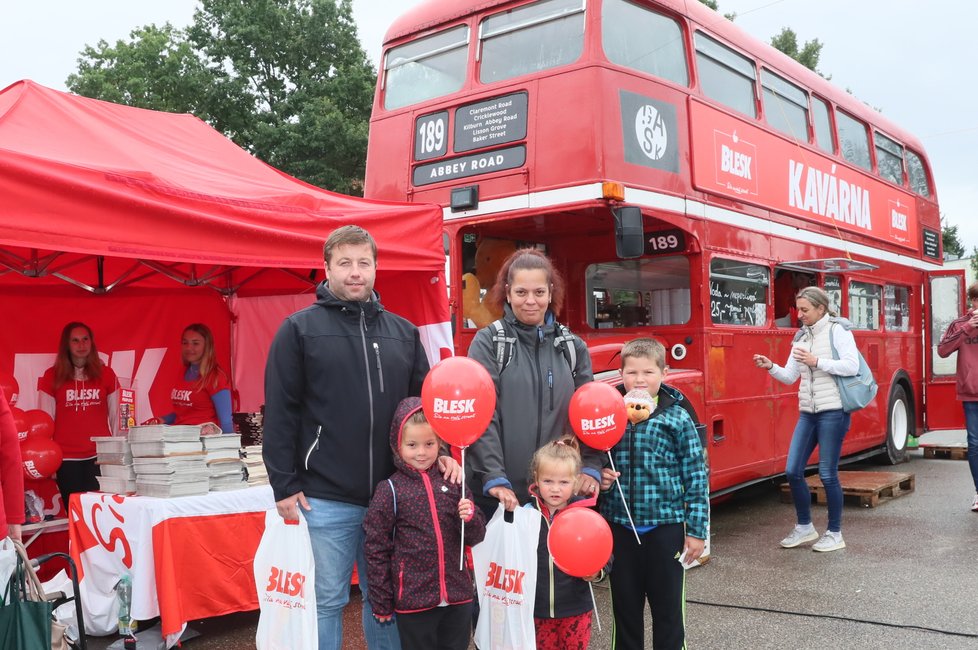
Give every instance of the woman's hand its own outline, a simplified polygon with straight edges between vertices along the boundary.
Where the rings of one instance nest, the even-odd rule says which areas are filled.
[[[620,475],[620,473],[609,468],[603,468],[601,475],[602,476],[600,486],[602,491],[608,491],[614,484]]]
[[[589,496],[595,494],[599,487],[599,482],[590,476],[582,473],[579,478],[578,495]]]
[[[507,511],[514,511],[519,505],[518,499],[512,490],[503,486],[497,486],[489,490],[488,494],[494,498],[498,499]]]
[[[797,362],[810,367],[816,367],[819,359],[813,354],[811,352],[800,347],[794,347],[792,350],[792,355],[796,362]]]
[[[442,472],[443,478],[451,484],[461,485],[461,466],[452,456],[439,456],[437,461],[439,470]]]
[[[376,619],[378,623],[385,624],[383,623],[388,623],[392,620],[392,616],[391,615],[383,616],[375,614],[374,613],[374,618]]]
[[[770,370],[774,364],[768,357],[758,354],[753,355],[753,360],[756,366],[759,368]]]
[[[458,504],[458,513],[460,518],[464,521],[469,521],[474,514],[474,505],[472,501],[463,497]]]

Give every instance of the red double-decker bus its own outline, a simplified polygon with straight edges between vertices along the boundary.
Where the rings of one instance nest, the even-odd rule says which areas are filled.
[[[785,360],[796,326],[791,308],[798,288],[816,283],[830,294],[838,311],[856,324],[856,340],[881,386],[875,402],[855,414],[842,451],[849,458],[881,453],[893,463],[905,459],[907,438],[928,429],[961,427],[960,408],[954,405],[954,361],[936,357],[940,332],[963,309],[963,276],[943,269],[937,193],[923,147],[916,138],[857,100],[697,2],[678,0],[429,0],[398,19],[387,32],[368,142],[366,196],[442,204],[456,352],[463,355],[483,318],[480,302],[501,252],[530,245],[546,251],[569,282],[563,321],[588,342],[597,374],[614,382],[621,344],[637,336],[654,336],[666,345],[671,370],[668,381],[688,395],[706,429],[714,494],[782,473],[797,412],[796,388],[781,386],[751,364],[754,353]]]

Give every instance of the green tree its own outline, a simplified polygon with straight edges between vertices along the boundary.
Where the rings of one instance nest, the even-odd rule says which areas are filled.
[[[952,255],[959,258],[963,256],[965,251],[964,246],[959,237],[957,225],[951,225],[947,223],[945,219],[941,219],[944,223],[942,230],[943,249],[945,257]]]
[[[368,124],[376,74],[359,42],[349,0],[203,0],[187,29],[149,26],[133,31],[129,40],[110,45],[103,41],[82,51],[77,73],[68,77],[68,88],[79,94],[148,108],[196,114],[263,161],[314,185],[349,194],[362,194]]]
[[[978,277],[978,246],[973,246],[970,265],[973,273],[975,277]]]
[[[772,38],[770,44],[777,49],[800,63],[814,72],[824,76],[818,69],[818,63],[823,45],[817,38],[806,42],[799,48],[797,35],[791,28],[783,27],[780,33]]]

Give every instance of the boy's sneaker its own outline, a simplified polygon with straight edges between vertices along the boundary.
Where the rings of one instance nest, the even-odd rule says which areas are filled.
[[[816,530],[811,523],[806,526],[800,525],[796,525],[788,536],[780,541],[780,545],[784,548],[793,548],[805,543],[817,540],[819,536]]]
[[[976,493],[974,500],[971,506],[971,511],[974,512],[978,512],[978,493]]]
[[[840,532],[825,531],[827,532],[813,545],[812,550],[819,552],[827,552],[839,550],[845,548],[846,545]]]

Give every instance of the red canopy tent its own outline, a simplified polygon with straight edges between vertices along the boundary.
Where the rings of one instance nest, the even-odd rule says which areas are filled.
[[[322,243],[331,230],[346,223],[365,226],[377,240],[380,251],[377,288],[386,307],[421,326],[432,361],[451,349],[445,286],[440,209],[435,206],[389,203],[337,195],[301,182],[254,158],[194,116],[164,113],[112,104],[52,90],[30,81],[18,81],[0,92],[0,288],[4,312],[0,350],[0,372],[13,373],[20,385],[20,407],[33,408],[37,376],[51,363],[62,326],[77,319],[92,326],[99,349],[121,377],[135,378],[141,398],[138,420],[167,408],[170,377],[180,371],[179,342],[185,324],[204,321],[214,331],[222,364],[230,364],[245,409],[252,410],[262,401],[260,393],[267,339],[295,304],[309,304],[314,286],[323,278]]]

